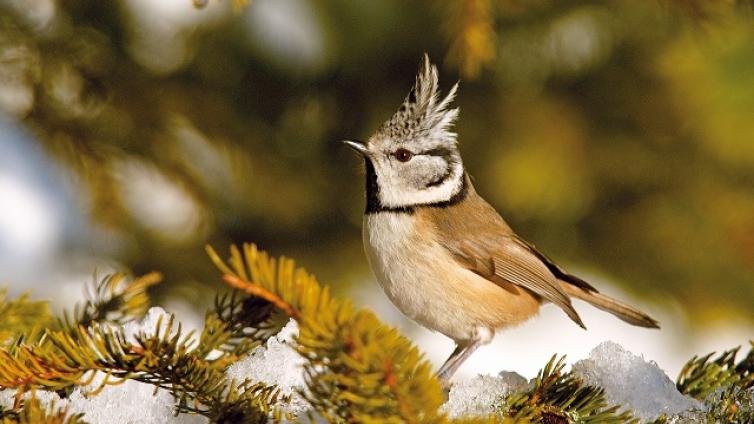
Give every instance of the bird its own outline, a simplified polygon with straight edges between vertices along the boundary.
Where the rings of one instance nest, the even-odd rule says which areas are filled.
[[[364,158],[366,179],[366,204],[362,227],[363,243],[369,265],[387,296],[402,313],[422,326],[451,338],[455,343],[455,349],[436,374],[445,388],[458,369],[476,349],[492,340],[496,332],[522,323],[537,315],[541,305],[551,303],[562,309],[569,318],[582,328],[586,329],[571,300],[580,299],[635,326],[659,329],[659,322],[633,307],[600,293],[594,286],[568,272],[513,231],[495,209],[477,193],[463,164],[453,126],[459,115],[459,108],[451,106],[458,89],[457,82],[443,98],[438,87],[438,71],[425,53],[413,86],[397,111],[367,141],[347,140],[342,141]]]

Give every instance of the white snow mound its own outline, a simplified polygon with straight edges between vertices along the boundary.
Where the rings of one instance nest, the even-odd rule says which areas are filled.
[[[523,390],[528,384],[525,378],[516,373],[503,371],[498,376],[480,375],[474,378],[454,383],[451,387],[448,400],[442,407],[451,417],[485,416],[496,412],[495,407],[502,404],[500,403],[508,393]]]
[[[298,325],[292,318],[288,323],[279,333],[268,340],[265,346],[259,346],[247,356],[230,366],[226,373],[229,379],[233,379],[238,383],[246,379],[255,382],[262,382],[268,384],[275,384],[283,394],[291,396],[291,402],[287,405],[282,405],[285,411],[290,412],[297,415],[309,409],[310,405],[299,395],[298,390],[302,390],[305,386],[303,371],[304,360],[291,346],[294,336],[298,334]]]
[[[602,343],[592,350],[588,359],[581,360],[573,365],[572,371],[587,383],[604,388],[607,400],[611,404],[619,404],[626,408],[632,409],[634,415],[642,420],[652,420],[664,413],[670,415],[677,414],[696,408],[701,408],[701,403],[680,393],[671,379],[653,361],[647,362],[642,358],[626,350],[616,343],[607,341]]]

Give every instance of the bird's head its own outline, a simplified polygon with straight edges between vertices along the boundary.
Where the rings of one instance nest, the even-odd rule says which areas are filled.
[[[398,110],[366,143],[348,140],[344,142],[365,157],[367,172],[367,213],[372,209],[400,209],[449,201],[461,188],[465,176],[455,134],[451,128],[459,113],[459,109],[450,107],[458,86],[454,85],[445,97],[440,98],[437,70],[426,54],[417,75],[415,84]]]

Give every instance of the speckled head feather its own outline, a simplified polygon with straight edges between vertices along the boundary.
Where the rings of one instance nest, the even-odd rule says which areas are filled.
[[[410,211],[419,206],[442,205],[459,198],[464,192],[464,171],[456,140],[456,134],[450,129],[459,113],[459,108],[450,108],[450,104],[455,96],[458,84],[454,85],[446,96],[441,99],[438,86],[438,71],[425,54],[417,76],[415,84],[399,109],[367,142],[360,150],[367,162],[367,213],[386,211]]]
[[[456,135],[450,128],[458,116],[459,108],[448,108],[456,94],[458,83],[453,86],[445,97],[439,101],[438,74],[437,68],[430,62],[429,57],[425,54],[413,88],[412,88],[397,112],[386,122],[382,126],[375,136],[380,136],[398,140],[422,140],[452,144],[456,143]]]

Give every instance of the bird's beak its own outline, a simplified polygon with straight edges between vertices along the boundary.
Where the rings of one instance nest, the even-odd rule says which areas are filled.
[[[361,142],[348,140],[343,140],[342,142],[354,150],[362,155],[367,156],[368,154],[368,150],[365,144]]]

